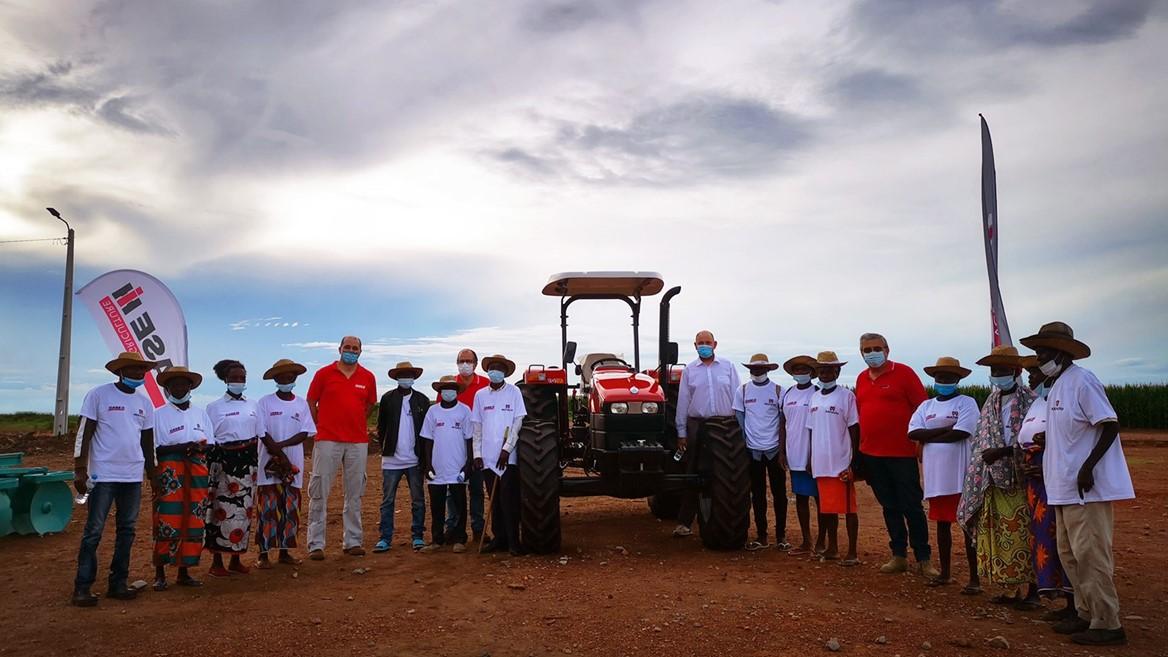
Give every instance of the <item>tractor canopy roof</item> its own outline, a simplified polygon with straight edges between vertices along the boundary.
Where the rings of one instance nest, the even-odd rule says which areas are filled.
[[[600,271],[598,272],[565,272],[552,275],[542,290],[544,295],[561,297],[583,295],[616,296],[629,296],[636,297],[657,295],[663,288],[664,284],[660,273],[647,271]]]

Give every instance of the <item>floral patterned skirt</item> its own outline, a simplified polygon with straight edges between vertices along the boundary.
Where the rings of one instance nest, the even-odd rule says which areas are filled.
[[[215,552],[242,553],[247,552],[252,531],[252,520],[255,514],[254,497],[258,458],[256,442],[251,440],[227,444],[215,445],[208,450],[209,474],[209,504],[206,517],[205,544],[207,549]]]
[[[154,564],[158,566],[174,564],[180,567],[192,567],[198,565],[204,542],[204,517],[208,486],[208,467],[202,455],[163,454],[158,457],[160,491],[153,505]]]
[[[1017,586],[1035,581],[1031,560],[1030,510],[1024,489],[1004,490],[992,485],[986,491],[985,501],[978,519],[976,546],[977,552],[978,575],[994,584],[1006,587]]]
[[[1072,588],[1069,579],[1062,566],[1057,549],[1055,510],[1049,506],[1043,478],[1039,477],[1028,477],[1026,483],[1028,504],[1031,512],[1031,554],[1039,592],[1053,594],[1060,592],[1070,592]]]

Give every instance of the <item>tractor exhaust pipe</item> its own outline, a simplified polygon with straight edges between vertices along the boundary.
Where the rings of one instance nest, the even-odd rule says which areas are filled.
[[[667,291],[660,300],[659,345],[658,349],[659,361],[659,383],[664,387],[668,381],[668,369],[670,365],[675,364],[678,356],[676,346],[670,342],[670,305],[672,298],[681,292],[681,286],[675,286]]]

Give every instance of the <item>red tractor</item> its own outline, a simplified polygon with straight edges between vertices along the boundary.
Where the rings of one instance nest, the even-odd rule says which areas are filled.
[[[745,543],[749,522],[749,458],[737,419],[729,418],[708,422],[696,474],[688,474],[677,452],[677,435],[674,420],[682,367],[677,365],[678,345],[669,341],[669,304],[682,288],[670,288],[660,300],[659,361],[655,369],[640,370],[639,321],[642,299],[660,293],[664,286],[661,275],[651,272],[578,272],[553,275],[543,289],[543,294],[560,298],[561,336],[561,366],[530,365],[519,384],[528,411],[520,433],[518,452],[521,496],[521,538],[527,548],[536,553],[558,552],[561,544],[560,497],[599,496],[648,499],[651,512],[660,519],[676,519],[682,493],[697,490],[699,499],[697,516],[702,544],[711,549],[740,549]],[[568,306],[579,300],[620,300],[632,309],[633,363],[609,352],[588,353],[576,364],[576,343],[568,340]],[[572,363],[579,383],[568,385],[568,365]]]

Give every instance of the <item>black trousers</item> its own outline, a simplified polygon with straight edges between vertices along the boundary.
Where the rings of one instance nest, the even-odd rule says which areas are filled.
[[[923,492],[917,460],[913,457],[881,457],[862,455],[862,463],[868,482],[883,510],[884,519],[890,539],[889,545],[893,556],[906,557],[910,543],[917,561],[925,561],[931,558],[928,521],[923,508]]]
[[[768,481],[773,499],[776,520],[775,537],[781,541],[785,538],[787,509],[788,505],[786,486],[786,473],[780,463],[778,451],[773,458],[767,459],[764,453],[757,461],[752,453],[749,471],[751,482],[751,498],[757,534],[760,541],[765,543],[768,535],[767,504],[767,487]]]
[[[520,512],[520,495],[518,465],[509,465],[501,476],[488,469],[484,469],[484,483],[488,492],[494,489],[494,497],[490,500],[491,508],[491,528],[493,540],[497,545],[510,549],[520,548],[519,534]],[[496,479],[498,484],[496,489]]]
[[[429,484],[432,542],[439,545],[443,545],[447,543],[458,544],[463,544],[467,543],[466,522],[466,484]],[[446,516],[448,496],[451,501],[452,516],[448,524]]]

